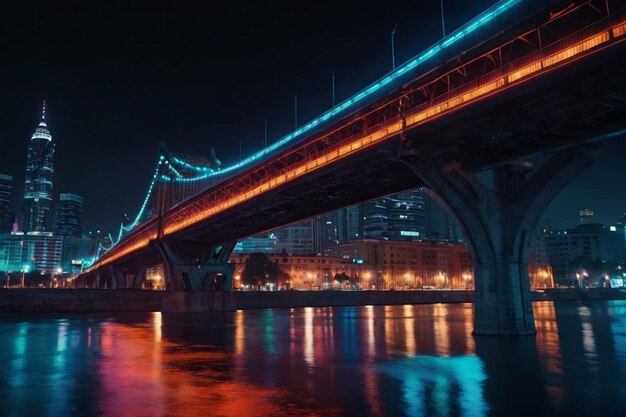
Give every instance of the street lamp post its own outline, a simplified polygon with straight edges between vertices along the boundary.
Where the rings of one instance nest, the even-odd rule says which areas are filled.
[[[443,37],[447,36],[446,35],[445,24],[444,15],[444,11],[443,0],[440,0],[441,15],[442,29]]]
[[[333,68],[332,73],[332,106],[334,109],[335,105],[335,71]]]
[[[21,278],[21,288],[24,288],[25,286],[25,274],[28,273],[29,269],[29,267],[30,266],[26,265],[22,268],[21,273],[22,271]]]
[[[298,97],[299,91],[296,91],[294,95],[294,121],[295,129],[297,129],[298,125]]]
[[[395,70],[395,35],[397,27],[397,25],[395,25],[395,26],[391,33],[391,42],[392,62],[392,70]]]

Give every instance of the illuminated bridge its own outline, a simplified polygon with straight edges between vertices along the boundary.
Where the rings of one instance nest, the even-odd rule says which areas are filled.
[[[423,185],[459,221],[473,257],[475,282],[475,332],[483,334],[522,334],[534,332],[527,267],[529,241],[544,209],[566,184],[595,160],[599,143],[626,133],[626,2],[614,0],[579,1],[503,0],[382,78],[265,149],[235,165],[219,168],[219,161],[176,154],[162,148],[146,198],[134,222],[123,226],[110,247],[82,275],[110,288],[138,287],[147,267],[161,262],[165,267],[169,292],[229,290],[232,272],[228,259],[236,240],[318,214]],[[543,154],[548,161],[533,168],[528,158]],[[487,170],[493,177],[486,182],[476,173]]]

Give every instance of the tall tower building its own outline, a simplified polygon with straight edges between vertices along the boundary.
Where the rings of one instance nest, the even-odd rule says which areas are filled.
[[[50,231],[52,198],[53,174],[53,162],[55,146],[46,122],[46,109],[44,100],[41,120],[34,132],[28,145],[25,181],[24,210],[24,218],[23,227],[25,232],[45,232]]]
[[[14,215],[10,207],[13,185],[13,177],[8,175],[0,174],[0,233],[10,232],[12,226]]]
[[[61,193],[56,208],[56,214],[55,233],[60,236],[67,236],[80,237],[82,233],[83,199],[81,196],[70,193]]]

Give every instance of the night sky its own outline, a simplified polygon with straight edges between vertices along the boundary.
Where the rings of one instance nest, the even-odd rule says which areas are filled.
[[[299,120],[301,124],[331,107],[331,70],[335,69],[337,101],[349,97],[391,69],[390,33],[396,24],[396,63],[404,62],[441,37],[439,1],[358,1],[333,2],[293,1],[282,4],[278,2],[132,2],[132,6],[102,2],[3,2],[0,17],[0,172],[15,176],[15,205],[19,210],[22,194],[27,143],[39,120],[42,100],[48,101],[48,124],[56,144],[54,193],[73,192],[86,197],[85,225],[113,231],[127,212],[134,216],[144,196],[156,162],[159,141],[165,141],[173,152],[206,154],[212,146],[225,164],[239,160],[239,140],[243,142],[244,157],[264,146],[264,119],[268,118],[270,143],[288,133],[294,126],[293,94],[299,91]],[[626,140],[605,145],[600,161],[583,174],[556,199],[546,214],[554,227],[568,227],[576,222],[578,208],[593,208],[598,222],[613,223],[625,210]],[[490,5],[492,1],[445,1],[448,33]]]

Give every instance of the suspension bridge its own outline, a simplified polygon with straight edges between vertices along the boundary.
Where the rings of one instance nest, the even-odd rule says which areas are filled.
[[[601,141],[622,137],[626,131],[626,4],[616,0],[568,1],[503,0],[364,89],[264,149],[233,165],[225,166],[213,155],[206,157],[177,154],[162,144],[148,190],[137,216],[111,237],[111,246],[102,247],[92,265],[83,272],[82,279],[92,278],[98,286],[111,288],[138,287],[149,265],[164,264],[168,289],[172,294],[230,290],[233,267],[227,261],[237,240],[305,218],[423,185],[455,217],[464,232],[474,263],[475,288],[475,332],[482,334],[525,334],[534,332],[527,268],[528,247],[538,220],[548,204],[575,176],[595,160]],[[537,168],[524,162],[537,155],[550,155],[549,161]],[[492,173],[493,183],[486,184],[476,173],[487,170]]]

